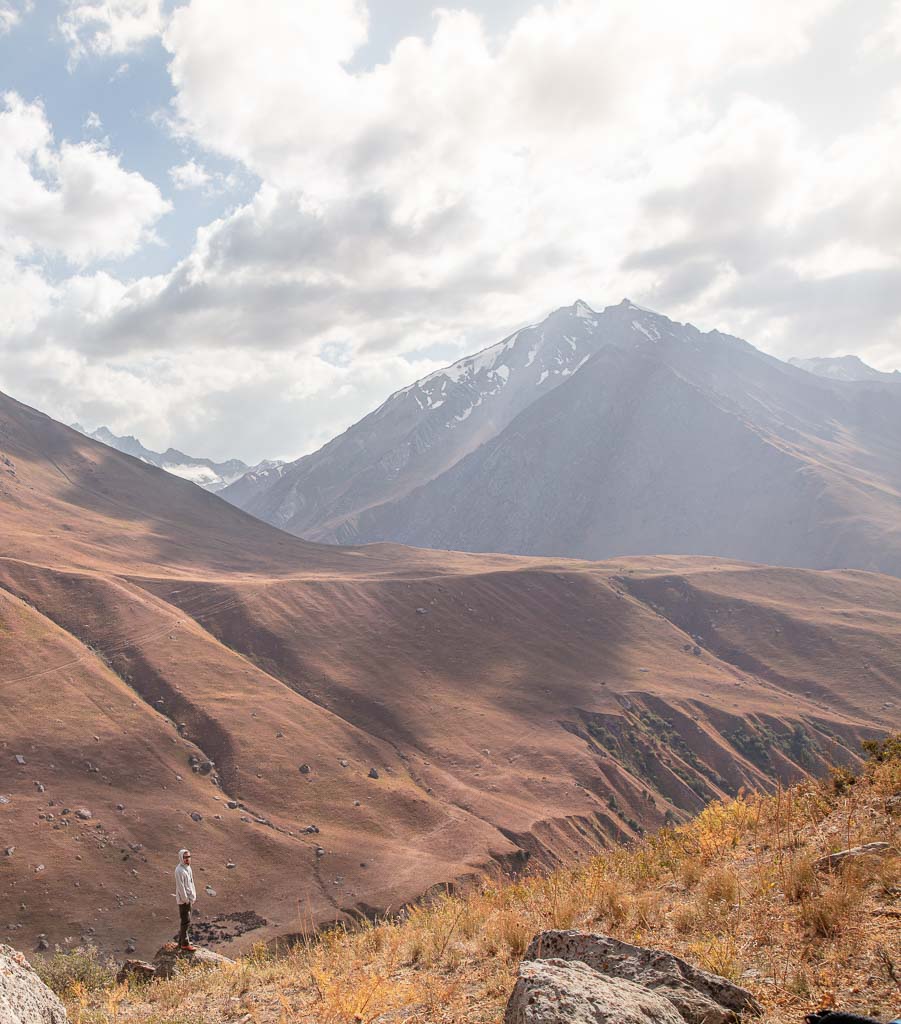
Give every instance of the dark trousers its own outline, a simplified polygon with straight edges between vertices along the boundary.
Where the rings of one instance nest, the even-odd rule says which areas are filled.
[[[179,945],[184,945],[189,943],[190,939],[189,935],[190,931],[190,916],[192,907],[191,903],[179,904],[180,922],[180,928],[178,940]]]

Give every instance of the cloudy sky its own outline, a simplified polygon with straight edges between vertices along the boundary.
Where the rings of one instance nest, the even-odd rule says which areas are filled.
[[[316,447],[378,404],[390,391],[579,297],[599,308],[625,297],[706,329],[727,329],[780,356],[856,353],[883,370],[901,366],[901,0],[682,0],[466,0],[441,6],[422,0],[0,0],[0,389],[61,419],[137,434],[147,445],[218,457],[292,457]]]

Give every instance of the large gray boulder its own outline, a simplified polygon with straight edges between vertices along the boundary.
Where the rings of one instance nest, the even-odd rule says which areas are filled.
[[[535,937],[525,954],[525,960],[550,959],[582,962],[603,975],[631,981],[668,999],[687,1024],[729,1024],[741,1012],[761,1013],[761,1008],[750,992],[725,978],[700,970],[670,953],[629,944],[608,936],[574,931],[546,931]]]
[[[661,995],[628,981],[602,975],[581,962],[556,959],[523,961],[519,967],[518,978],[506,1009],[504,1024],[683,1024],[682,1019],[668,1000]]]
[[[67,1024],[68,1018],[65,1009],[59,999],[41,980],[23,955],[7,945],[0,945],[0,1020],[5,1024]]]
[[[152,965],[155,969],[154,977],[167,979],[185,970],[197,967],[210,968],[215,968],[234,963],[231,959],[215,952],[199,947],[192,951],[184,951],[173,942],[166,944],[157,951]]]

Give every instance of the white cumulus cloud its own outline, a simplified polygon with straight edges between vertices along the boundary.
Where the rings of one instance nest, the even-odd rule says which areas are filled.
[[[23,15],[30,12],[33,8],[33,0],[0,0],[0,36],[6,34],[21,22]]]
[[[152,226],[169,208],[156,186],[137,173],[122,168],[119,158],[95,142],[56,144],[42,104],[25,102],[17,93],[5,93],[0,111],[0,179],[5,184],[0,193],[0,248],[15,256],[25,257],[37,252],[61,255],[74,264],[85,264],[100,258],[127,256],[151,236]]]
[[[161,0],[106,0],[94,3],[69,0],[58,20],[59,29],[67,43],[71,62],[76,63],[88,54],[103,56],[123,54],[136,50],[149,39],[160,34],[164,23]]]
[[[183,164],[170,168],[169,175],[176,189],[185,190],[203,188],[209,185],[212,179],[210,175],[203,166],[192,159]]]
[[[123,53],[161,32],[174,92],[169,119],[188,152],[203,154],[170,169],[173,188],[208,195],[226,186],[215,159],[235,161],[262,182],[255,196],[198,230],[193,247],[167,273],[126,281],[88,268],[51,285],[23,262],[38,252],[59,252],[75,263],[127,253],[146,242],[165,205],[156,189],[100,146],[56,144],[41,107],[16,99],[0,119],[0,170],[10,195],[0,194],[0,279],[10,274],[7,355],[0,376],[15,373],[34,399],[77,418],[221,456],[295,455],[338,431],[418,375],[578,296],[599,305],[627,296],[708,329],[720,326],[784,356],[854,350],[883,368],[901,364],[901,280],[896,267],[901,218],[901,72],[884,88],[897,7],[887,4],[868,22],[838,0],[755,3],[564,0],[528,4],[505,31],[491,35],[473,10],[438,10],[426,35],[402,38],[371,67],[356,62],[371,27],[364,0],[188,0],[166,17],[158,4],[73,2],[67,9],[73,55]],[[825,68],[844,88],[862,82],[877,64],[882,70],[861,117],[815,125],[798,98],[811,66]],[[836,42],[846,57],[839,68],[833,62]]]

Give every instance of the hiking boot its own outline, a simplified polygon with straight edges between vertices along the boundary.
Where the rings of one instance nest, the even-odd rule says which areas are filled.
[[[181,951],[190,952],[196,952],[197,947],[190,943],[184,943],[179,946]]]

